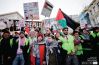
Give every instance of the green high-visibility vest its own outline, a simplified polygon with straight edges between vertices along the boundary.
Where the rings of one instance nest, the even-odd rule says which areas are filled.
[[[10,45],[12,48],[13,43],[13,39],[14,38],[10,39]]]
[[[13,43],[13,39],[14,38],[10,39],[10,45],[12,48]],[[1,42],[3,38],[1,38],[0,40],[0,44]]]
[[[81,44],[74,46],[77,48],[76,55],[80,55],[83,54],[83,49]]]
[[[84,39],[84,36],[82,35],[80,35],[80,38]]]
[[[97,34],[97,37],[99,37],[99,31]],[[99,42],[97,44],[99,47]]]
[[[29,39],[26,38],[25,45],[27,46],[29,42]]]
[[[63,44],[62,43],[62,48],[65,50],[67,50],[67,54],[70,54],[71,52],[75,52],[74,43],[74,37],[72,35],[68,35],[68,39],[67,40],[61,36],[60,35],[59,39]]]
[[[0,38],[0,45],[1,43],[1,42],[3,38]]]
[[[93,33],[91,33],[92,37],[95,38],[97,34]]]
[[[97,37],[99,37],[99,31],[97,34]]]
[[[82,48],[82,50],[92,50],[89,48]],[[79,36],[83,39],[84,39],[84,36],[82,35]]]
[[[4,38],[0,38],[0,43],[1,41],[1,40]]]
[[[25,42],[25,46],[27,46],[29,42],[29,39],[26,38]],[[18,43],[19,43],[19,39],[18,41],[15,42]]]

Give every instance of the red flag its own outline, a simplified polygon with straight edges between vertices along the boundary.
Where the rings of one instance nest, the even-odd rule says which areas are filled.
[[[26,25],[25,30],[26,33],[29,34],[30,30],[28,25]]]
[[[43,65],[44,58],[45,54],[44,55],[45,51],[45,45],[39,45],[40,57],[40,65]]]
[[[59,20],[63,19],[64,17],[61,11],[61,9],[59,9],[56,17],[56,21]]]
[[[59,25],[63,28],[67,27],[67,24],[65,18],[64,20],[64,16],[61,10],[62,9],[59,9],[56,17],[56,21],[58,21]]]

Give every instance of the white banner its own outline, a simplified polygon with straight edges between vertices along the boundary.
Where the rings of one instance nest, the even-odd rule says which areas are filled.
[[[38,2],[33,2],[29,3],[24,3],[24,11],[25,19],[28,20],[32,20],[30,19],[37,20],[39,19],[39,11]]]
[[[24,27],[25,27],[25,20],[23,19],[18,21],[18,26],[19,28]]]
[[[45,1],[43,9],[41,14],[45,16],[46,17],[50,17],[51,11],[52,13],[53,6],[50,2],[46,1]]]
[[[58,29],[58,25],[57,20],[56,22],[54,18],[50,18],[52,19],[45,19],[44,22],[44,27],[47,28],[53,28],[53,30],[57,30]]]

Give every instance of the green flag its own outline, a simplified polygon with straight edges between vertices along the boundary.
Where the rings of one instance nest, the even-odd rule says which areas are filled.
[[[58,21],[58,24],[63,28],[67,27],[66,21],[64,17],[62,11],[61,13],[61,9],[59,9],[59,10],[56,17],[56,21]]]

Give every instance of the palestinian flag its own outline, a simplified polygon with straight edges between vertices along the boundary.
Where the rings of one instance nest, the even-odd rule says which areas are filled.
[[[40,65],[43,65],[43,62],[45,58],[44,59],[45,53],[45,45],[43,44],[39,44],[39,48],[40,54]]]
[[[59,10],[56,17],[56,21],[58,21],[58,24],[63,28],[67,27],[66,21],[62,12],[60,8]]]
[[[66,21],[67,26],[73,29],[74,30],[81,25],[80,24],[80,23],[77,22],[72,19],[67,15],[63,12],[61,11]]]

